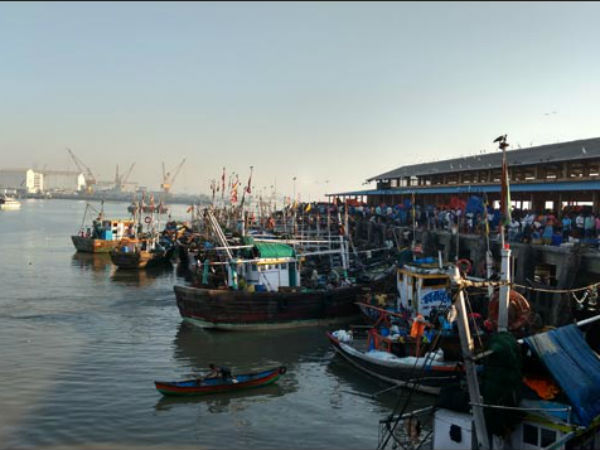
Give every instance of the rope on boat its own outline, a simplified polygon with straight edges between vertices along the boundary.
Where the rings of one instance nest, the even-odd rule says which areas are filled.
[[[600,286],[600,281],[583,287],[571,289],[550,289],[534,287],[521,285],[519,284],[513,283],[510,285],[527,290],[534,291],[552,293],[560,294],[563,293],[572,293],[590,290],[598,289]]]
[[[498,287],[508,285],[512,288],[518,288],[531,291],[551,293],[560,294],[580,292],[582,291],[598,289],[600,286],[600,281],[583,287],[568,289],[552,289],[528,286],[512,282],[500,281],[481,281],[461,280],[458,284],[460,288],[482,288],[491,286],[494,287]]]

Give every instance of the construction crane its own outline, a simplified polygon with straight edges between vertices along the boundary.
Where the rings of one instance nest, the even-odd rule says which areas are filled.
[[[68,152],[75,164],[79,171],[83,173],[84,175],[86,187],[86,192],[90,193],[93,191],[93,187],[96,183],[96,178],[90,169],[68,148],[66,148]]]
[[[116,166],[115,183],[114,189],[118,191],[122,191],[135,165],[135,161],[134,163],[132,163],[128,170],[125,174],[119,174],[119,167],[118,163]]]
[[[163,183],[161,184],[161,188],[165,194],[168,194],[178,174],[186,159],[184,157],[181,162],[175,169],[173,175],[171,175],[171,172],[166,172],[164,162],[162,163]]]

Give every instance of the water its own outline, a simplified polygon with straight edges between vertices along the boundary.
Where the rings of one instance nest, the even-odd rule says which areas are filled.
[[[173,285],[184,281],[176,277],[175,269],[126,273],[115,270],[108,256],[77,254],[69,238],[80,226],[86,203],[66,200],[23,200],[20,211],[0,211],[0,228],[0,448],[145,448],[152,446],[174,449],[196,448],[376,448],[379,420],[389,414],[397,399],[393,393],[374,400],[356,395],[373,393],[387,386],[357,372],[333,354],[321,328],[259,332],[211,332],[184,325],[176,308]],[[194,371],[205,371],[210,362],[230,367],[234,373],[285,364],[289,371],[274,385],[250,391],[184,399],[165,398],[154,389],[153,380],[181,380]],[[126,203],[106,203],[105,210],[107,217],[126,217]],[[186,219],[185,206],[173,206],[173,218]],[[416,397],[415,408],[431,399]]]

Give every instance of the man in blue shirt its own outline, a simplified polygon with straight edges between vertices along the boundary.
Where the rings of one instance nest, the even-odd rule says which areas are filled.
[[[571,232],[572,222],[572,220],[568,217],[570,216],[565,215],[562,219],[562,223],[563,239],[567,239]]]

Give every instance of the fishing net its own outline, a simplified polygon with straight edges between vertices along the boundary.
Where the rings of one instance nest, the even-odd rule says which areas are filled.
[[[500,332],[491,337],[488,344],[488,349],[494,352],[486,358],[482,378],[481,391],[485,405],[493,405],[515,407],[519,405],[521,398],[522,374],[522,361],[517,341],[511,333],[505,332]],[[500,436],[504,436],[512,430],[522,419],[521,414],[517,412],[495,408],[485,408],[484,411],[488,432]]]

